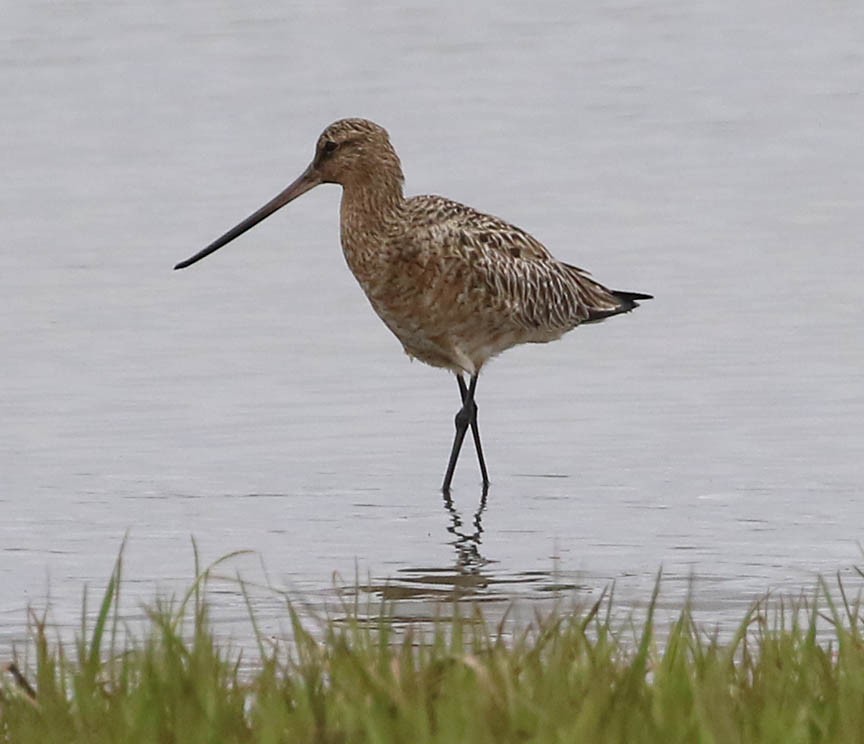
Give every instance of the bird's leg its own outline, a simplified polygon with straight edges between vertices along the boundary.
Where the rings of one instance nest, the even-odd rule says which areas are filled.
[[[456,377],[458,381],[463,404],[455,417],[455,423],[456,431],[446,472],[442,487],[442,491],[446,494],[449,494],[452,478],[466,432],[471,420],[471,413],[466,407],[466,402],[468,391],[461,373],[457,373]]]
[[[477,408],[474,397],[478,377],[475,373],[471,378],[470,383],[466,384],[461,374],[456,374],[463,406],[455,417],[456,432],[442,489],[445,493],[449,492],[452,478],[466,432],[469,424],[471,428],[481,472],[484,489],[488,487],[489,481],[481,444],[477,419]]]
[[[478,378],[478,374],[471,377],[470,387],[469,389],[460,374],[457,378],[461,396],[464,404],[470,393],[470,403],[472,414],[470,422],[476,452],[481,473],[484,490],[484,496],[489,484],[489,480],[481,443],[477,418],[478,408],[474,400],[474,393]]]

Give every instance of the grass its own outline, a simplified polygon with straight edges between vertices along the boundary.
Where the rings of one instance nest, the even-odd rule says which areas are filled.
[[[246,596],[259,653],[252,661],[216,638],[209,618],[205,587],[212,568],[200,572],[182,600],[156,603],[149,611],[144,636],[136,640],[125,631],[118,611],[122,551],[91,628],[84,619],[73,648],[51,640],[44,616],[32,620],[30,661],[9,663],[0,686],[0,742],[88,742],[215,742],[492,742],[860,742],[864,737],[864,650],[859,599],[848,598],[841,583],[832,593],[823,581],[811,595],[791,604],[756,604],[727,642],[699,631],[686,607],[658,641],[653,612],[656,590],[646,619],[635,626],[615,626],[608,597],[581,611],[553,611],[518,629],[486,625],[479,610],[424,628],[402,628],[387,620],[365,621],[355,605],[338,617],[304,620],[289,600],[284,610],[293,630],[291,641],[276,644],[258,631],[251,600]]]

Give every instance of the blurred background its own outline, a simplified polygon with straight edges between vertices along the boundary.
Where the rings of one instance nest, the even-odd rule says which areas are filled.
[[[704,620],[721,624],[764,591],[793,591],[860,563],[864,473],[861,215],[864,211],[864,7],[860,3],[659,1],[542,2],[529,9],[491,3],[33,2],[7,4],[0,34],[0,220],[0,647],[22,637],[27,605],[46,606],[60,627],[78,625],[82,587],[104,587],[124,534],[128,609],[192,580],[192,536],[205,563],[233,550],[254,550],[225,569],[326,604],[340,581],[394,599],[407,618],[428,615],[435,597],[474,597],[500,607],[555,598],[591,601],[614,580],[623,606],[647,599],[658,568],[666,574],[662,597],[674,606],[691,590]],[[588,269],[605,285],[657,296],[631,315],[576,331],[555,344],[514,349],[487,367],[476,393],[492,485],[484,501],[469,443],[448,502],[439,492],[459,399],[451,376],[409,361],[370,308],[339,253],[338,186],[317,188],[205,262],[181,273],[170,270],[274,195],[306,167],[321,129],[343,116],[365,116],[387,127],[404,164],[407,193],[441,193],[532,231],[559,258]],[[229,586],[217,600],[227,622],[244,614],[241,594]]]

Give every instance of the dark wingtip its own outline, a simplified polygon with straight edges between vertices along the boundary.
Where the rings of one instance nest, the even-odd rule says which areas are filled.
[[[640,306],[638,301],[654,299],[652,295],[641,293],[615,290],[612,293],[615,298],[621,301],[621,306],[614,312],[619,313],[626,313]]]
[[[649,300],[654,299],[653,295],[641,293],[614,290],[612,293],[617,297],[625,301]]]
[[[642,293],[614,290],[609,290],[610,294],[620,301],[620,305],[614,309],[610,310],[594,310],[590,311],[589,316],[586,322],[597,322],[616,315],[630,312],[639,306],[638,300],[648,300],[653,299],[652,295]]]

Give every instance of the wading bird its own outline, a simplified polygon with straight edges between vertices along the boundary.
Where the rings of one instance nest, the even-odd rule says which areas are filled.
[[[442,489],[447,494],[467,429],[471,428],[485,493],[489,481],[478,428],[475,394],[479,372],[488,360],[516,344],[550,342],[581,324],[595,322],[632,310],[651,295],[609,289],[591,279],[585,271],[555,259],[542,244],[526,232],[502,220],[439,196],[404,197],[402,166],[385,129],[366,119],[352,118],[335,121],[319,136],[313,160],[300,176],[273,199],[194,256],[177,264],[174,269],[184,269],[227,244],[279,209],[322,182],[342,185],[341,240],[345,259],[379,317],[397,337],[410,357],[455,373],[462,404],[455,418],[456,431]]]

